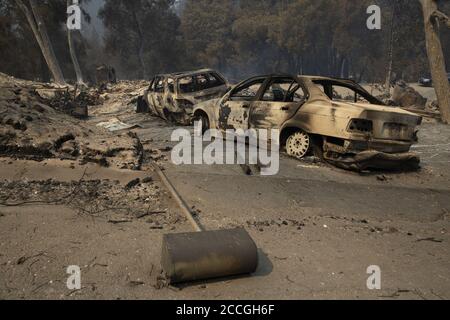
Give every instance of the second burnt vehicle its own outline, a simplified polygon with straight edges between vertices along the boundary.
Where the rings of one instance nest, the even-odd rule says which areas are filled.
[[[203,69],[196,71],[157,75],[152,79],[151,84],[142,97],[140,97],[139,103],[144,102],[151,113],[166,120],[183,125],[188,125],[192,123],[193,117],[193,106],[200,102],[220,97],[229,89],[228,81],[219,73],[211,69]]]
[[[424,76],[419,79],[418,84],[421,86],[428,87],[432,87],[433,85],[433,81],[431,76]],[[447,73],[447,77],[450,84],[450,73]]]
[[[204,129],[217,129],[223,132],[229,129],[280,129],[280,147],[285,149],[288,155],[300,159],[306,156],[312,151],[328,162],[343,168],[353,170],[364,170],[370,168],[388,169],[418,167],[421,159],[415,154],[410,152],[411,146],[418,141],[417,128],[423,120],[420,116],[395,107],[389,107],[368,92],[354,81],[316,76],[266,75],[251,78],[240,83],[227,92],[223,97],[198,104],[194,107],[194,116],[201,121]]]

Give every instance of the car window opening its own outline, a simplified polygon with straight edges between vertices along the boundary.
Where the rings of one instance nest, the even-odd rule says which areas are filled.
[[[180,93],[192,93],[206,90],[224,85],[226,83],[220,77],[212,73],[205,73],[207,74],[202,74],[180,78],[179,83]]]
[[[364,103],[369,104],[380,105],[384,105],[384,103],[357,85],[346,84],[335,81],[323,80],[313,80],[313,83],[317,85],[320,89],[323,92],[327,95],[330,100],[338,102]]]
[[[262,101],[279,102],[301,102],[305,100],[305,94],[303,89],[299,83],[293,79],[289,78],[284,79],[277,79],[273,80],[271,85],[267,89],[262,98]]]
[[[261,87],[265,80],[266,79],[260,79],[247,83],[246,83],[235,89],[233,91],[230,96],[230,100],[235,101],[252,101],[257,95]]]

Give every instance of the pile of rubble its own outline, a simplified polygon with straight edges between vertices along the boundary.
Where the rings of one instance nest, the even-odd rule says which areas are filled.
[[[398,81],[395,87],[392,98],[394,104],[407,108],[412,108],[420,110],[424,110],[428,100],[421,95],[413,88],[409,86],[403,81]]]
[[[149,86],[149,82],[144,80],[138,81],[119,81],[115,84],[108,84],[103,87],[98,99],[100,103],[92,104],[90,110],[90,114],[94,115],[98,115],[114,113],[118,114],[122,113],[126,113],[129,111],[123,106],[127,106],[131,108],[135,108],[139,96],[142,96],[144,92]]]
[[[82,101],[86,105],[98,104],[102,102],[101,93],[95,89],[91,89],[82,93],[75,93],[76,88],[62,88],[52,84],[45,84],[15,79],[15,78],[0,74],[0,156],[41,161],[48,158],[55,158],[77,160],[81,163],[94,162],[104,166],[114,166],[119,168],[139,170],[142,163],[143,153],[142,145],[136,135],[131,133],[122,135],[112,135],[109,131],[92,125],[68,114],[63,109],[75,101]],[[67,95],[75,94],[75,99],[70,100]]]
[[[440,113],[440,109],[439,104],[437,100],[434,100],[426,104],[426,110],[430,112]]]
[[[75,88],[71,90],[68,88],[65,90],[58,90],[53,93],[49,100],[49,105],[53,108],[62,112],[81,119],[88,119],[88,107],[90,106],[99,105],[103,102],[100,96],[102,92],[96,88],[89,88],[81,87],[79,91],[77,86]]]
[[[418,113],[423,116],[439,119],[440,117],[440,110],[439,105],[437,100],[429,99],[423,96],[416,90],[403,81],[399,81],[395,84],[392,96],[384,93],[383,86],[379,85],[374,85],[372,88],[381,94],[376,95],[378,98],[388,105],[395,106],[399,106],[406,109],[406,110]]]

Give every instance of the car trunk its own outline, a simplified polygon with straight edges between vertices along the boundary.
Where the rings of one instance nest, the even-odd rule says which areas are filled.
[[[373,129],[373,133],[372,138],[378,140],[387,140],[410,141],[415,140],[415,131],[417,126],[421,124],[422,118],[419,116],[399,108],[389,107],[385,106],[361,103],[340,103],[333,102],[333,104],[341,107],[348,106],[356,107],[361,110],[361,112],[358,118],[372,121]]]
[[[421,122],[421,117],[411,114],[392,112],[387,112],[368,110],[366,113],[366,118],[373,121],[373,138],[376,139],[388,140],[411,141],[416,140],[416,128]]]

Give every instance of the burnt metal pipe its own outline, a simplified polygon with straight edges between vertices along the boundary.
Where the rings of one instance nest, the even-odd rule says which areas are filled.
[[[162,170],[155,163],[151,163],[163,183],[174,199],[196,232],[192,233],[172,234],[167,234],[163,236],[161,264],[168,280],[172,284],[241,275],[254,273],[258,265],[258,259],[257,246],[245,229],[241,228],[227,230],[207,231],[197,222],[189,208],[174,187]]]

